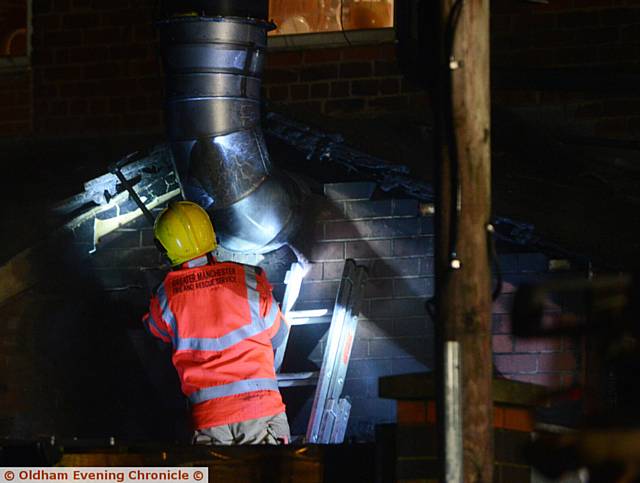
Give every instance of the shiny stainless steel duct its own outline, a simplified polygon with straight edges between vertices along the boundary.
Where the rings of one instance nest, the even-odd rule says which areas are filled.
[[[185,199],[197,202],[211,214],[221,246],[234,251],[266,252],[282,246],[295,230],[298,218],[294,206],[299,203],[300,192],[295,182],[283,174],[275,174],[270,161],[260,124],[260,85],[266,49],[266,35],[272,24],[259,19],[232,17],[175,16],[159,22],[160,37],[166,80],[166,121],[175,163]]]

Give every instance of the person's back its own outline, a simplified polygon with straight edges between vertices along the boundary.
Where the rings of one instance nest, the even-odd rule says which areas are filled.
[[[178,248],[173,247],[158,225],[162,226],[164,211],[156,223],[156,235],[174,265],[180,268],[169,273],[152,297],[149,311],[144,320],[150,333],[173,346],[172,360],[180,377],[183,391],[191,403],[193,420],[196,431],[194,442],[215,444],[276,443],[290,436],[274,369],[273,350],[286,334],[287,326],[271,293],[271,287],[261,268],[229,262],[217,262],[211,254],[212,244],[208,241],[184,252],[183,248],[195,239],[208,239],[209,235],[189,233],[179,236]],[[176,218],[180,229],[176,231],[171,211],[164,219],[171,226],[169,238],[173,239],[184,226],[200,222],[203,214],[210,225],[206,212],[192,203],[182,202],[169,207],[181,215],[190,214]],[[194,258],[190,255],[206,250]]]

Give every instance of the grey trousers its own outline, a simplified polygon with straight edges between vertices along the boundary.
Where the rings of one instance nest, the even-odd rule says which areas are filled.
[[[235,423],[196,430],[193,437],[192,443],[196,445],[241,445],[262,444],[279,445],[288,443],[290,439],[290,431],[285,412],[279,414]]]

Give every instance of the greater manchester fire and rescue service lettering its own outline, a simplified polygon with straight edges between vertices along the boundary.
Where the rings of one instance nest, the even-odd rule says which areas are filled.
[[[224,268],[213,268],[186,275],[172,280],[171,287],[174,294],[182,292],[206,288],[226,283],[237,283],[237,274],[235,269],[230,267]]]

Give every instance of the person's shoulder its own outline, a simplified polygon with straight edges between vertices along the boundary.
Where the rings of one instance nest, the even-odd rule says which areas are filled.
[[[216,262],[216,265],[229,265],[238,267],[242,267],[245,271],[246,270],[252,271],[258,275],[263,275],[264,271],[261,267],[232,261],[225,261],[221,262]]]

